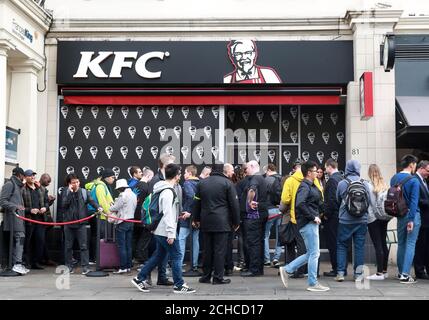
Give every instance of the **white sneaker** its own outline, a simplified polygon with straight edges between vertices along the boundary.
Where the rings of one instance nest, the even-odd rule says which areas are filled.
[[[405,284],[413,284],[418,282],[410,276],[408,276],[402,275],[400,279],[400,283]]]
[[[381,275],[377,274],[372,274],[374,275],[367,276],[366,279],[371,280],[384,280],[385,278],[385,277],[382,273]]]
[[[288,289],[288,283],[289,275],[285,269],[285,267],[280,267],[279,270],[280,268],[280,273],[281,279],[286,289],[287,287]]]
[[[113,274],[119,274],[128,273],[129,271],[128,270],[130,269],[120,269],[117,271],[113,272]]]
[[[307,289],[308,291],[317,292],[325,292],[330,290],[330,288],[328,287],[323,286],[319,283],[316,284],[316,285],[308,287]]]
[[[387,272],[383,272],[383,275],[385,279],[388,279],[389,275]]]
[[[15,264],[12,269],[12,271],[13,271],[22,275],[28,274],[27,273],[26,269],[21,265],[23,264]]]

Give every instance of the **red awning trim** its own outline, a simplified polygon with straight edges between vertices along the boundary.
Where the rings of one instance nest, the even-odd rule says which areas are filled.
[[[169,95],[171,96],[150,95],[141,96],[119,95],[108,95],[104,96],[92,95],[84,95],[80,96],[64,96],[65,104],[86,105],[280,105],[340,105],[340,96],[312,95],[281,95],[277,96],[255,95],[225,95],[221,96],[217,95],[179,96]]]

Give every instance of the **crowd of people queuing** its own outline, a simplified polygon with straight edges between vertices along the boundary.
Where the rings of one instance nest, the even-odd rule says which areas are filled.
[[[401,171],[394,175],[388,185],[376,164],[369,165],[368,180],[362,180],[361,164],[356,160],[347,161],[344,173],[340,172],[336,160],[328,159],[323,168],[310,160],[304,162],[296,161],[290,175],[282,177],[272,162],[263,168],[254,160],[235,167],[230,164],[215,164],[211,167],[206,167],[198,174],[197,166],[191,165],[182,168],[171,154],[162,154],[159,159],[159,169],[155,172],[147,167],[130,167],[131,180],[120,179],[115,182],[115,174],[110,168],[103,169],[98,178],[81,187],[79,176],[73,172],[66,176],[65,185],[58,197],[57,221],[81,221],[64,227],[64,261],[72,274],[76,269],[76,261],[80,260],[82,274],[87,274],[96,258],[96,243],[97,225],[102,238],[115,235],[120,261],[116,274],[129,274],[136,263],[139,273],[130,282],[142,292],[149,292],[152,285],[151,271],[157,267],[157,285],[172,286],[175,293],[192,293],[196,291],[184,282],[183,273],[188,238],[192,237],[189,259],[189,270],[200,276],[199,283],[229,284],[232,280],[226,277],[239,270],[242,277],[264,276],[264,266],[279,268],[280,277],[286,289],[291,278],[308,278],[308,291],[328,292],[328,287],[319,282],[320,232],[324,232],[332,270],[323,273],[323,277],[332,277],[339,282],[346,280],[348,247],[353,244],[353,277],[358,280],[363,274],[366,234],[368,230],[375,249],[377,271],[367,277],[371,280],[383,280],[389,277],[387,271],[389,252],[386,242],[387,226],[392,216],[386,213],[385,205],[392,187],[400,187],[406,212],[397,219],[398,248],[397,252],[398,280],[402,283],[416,283],[415,278],[429,279],[429,193],[427,182],[429,175],[429,161],[420,161],[413,155],[405,155],[400,162]],[[51,263],[47,250],[45,238],[47,227],[18,219],[14,214],[39,221],[52,221],[50,208],[56,199],[48,194],[50,176],[45,174],[37,181],[35,172],[16,167],[11,178],[2,187],[0,199],[3,215],[2,231],[10,231],[13,224],[12,270],[22,275]],[[134,223],[128,220],[145,221],[148,209],[146,205],[147,200],[152,208],[154,204],[160,218],[152,230],[143,223]],[[275,231],[274,254],[270,255],[271,230]],[[85,220],[89,215],[99,215],[99,224],[93,219]],[[237,262],[233,258],[233,242],[237,247]],[[81,255],[73,255],[76,241]],[[88,222],[91,231],[89,240],[86,235]],[[288,241],[279,241],[286,231]],[[168,269],[171,269],[172,281],[168,279]],[[414,264],[415,277],[410,273]]]

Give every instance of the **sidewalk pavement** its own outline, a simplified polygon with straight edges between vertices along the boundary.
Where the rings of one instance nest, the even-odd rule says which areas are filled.
[[[108,277],[100,278],[91,278],[81,275],[78,268],[75,274],[70,274],[69,289],[58,289],[57,284],[61,288],[67,287],[67,279],[59,274],[55,274],[55,268],[47,268],[43,270],[33,270],[25,276],[0,278],[0,300],[39,299],[48,300],[178,300],[291,300],[311,299],[338,300],[360,300],[401,299],[414,300],[429,299],[429,280],[420,280],[415,284],[400,284],[396,277],[396,267],[392,265],[389,269],[389,278],[382,281],[370,281],[368,289],[363,282],[359,289],[351,276],[346,277],[346,281],[339,283],[330,278],[322,276],[319,280],[323,285],[327,285],[332,289],[328,292],[318,293],[306,291],[307,283],[306,278],[289,280],[289,289],[284,288],[277,269],[265,267],[265,276],[245,278],[239,276],[239,272],[235,271],[233,276],[227,277],[232,280],[231,284],[223,285],[202,284],[198,282],[198,277],[185,278],[186,282],[198,291],[193,294],[182,295],[173,293],[172,287],[154,286],[149,293],[143,293],[137,290],[130,282],[137,272],[125,275],[115,275],[111,273]],[[329,264],[321,263],[321,274],[325,271],[329,271]],[[151,275],[155,285],[156,283],[156,272]],[[375,266],[369,266],[372,275],[375,271]]]

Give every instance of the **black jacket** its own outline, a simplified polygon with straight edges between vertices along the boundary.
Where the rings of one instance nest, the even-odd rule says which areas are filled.
[[[342,179],[343,181],[343,177],[340,172],[335,172],[329,179],[326,184],[324,191],[324,208],[323,212],[326,218],[330,219],[331,218],[338,218],[338,215],[340,204],[337,200],[336,196],[338,184]]]
[[[146,198],[150,193],[149,192],[149,185],[148,183],[143,181],[139,181],[135,187],[133,188],[133,192],[135,188],[138,194],[137,197],[137,204],[134,216],[135,221],[136,220],[141,220],[141,212],[143,203]],[[141,226],[139,225],[137,224],[137,226]]]
[[[249,176],[246,176],[236,184],[235,188],[236,188],[237,195],[239,199],[240,208],[240,212],[243,219],[246,212],[246,203],[248,186],[249,181]]]
[[[159,168],[156,174],[155,174],[149,183],[149,193],[152,193],[153,191],[154,186],[157,182],[165,180],[165,179],[160,169]]]
[[[92,198],[89,191],[85,190],[87,189],[79,188],[76,192],[72,192],[67,188],[65,187],[62,193],[62,199],[63,217],[63,221],[65,222],[77,220],[84,218],[88,216],[87,204],[91,204],[94,208],[98,208],[99,206]],[[86,194],[86,202],[83,195],[84,191]],[[72,226],[79,227],[79,223]]]
[[[419,176],[418,180],[420,184],[419,187],[420,192],[419,201],[418,205],[419,205],[421,217],[421,227],[425,227],[428,228],[429,226],[429,192],[428,190]]]
[[[238,197],[234,185],[224,174],[216,172],[212,172],[210,177],[200,181],[197,187],[195,195],[195,203],[192,211],[193,219],[200,223],[201,232],[228,232],[233,231],[231,227],[240,224],[240,215]]]
[[[310,222],[314,221],[315,218],[319,216],[320,210],[323,204],[322,199],[322,195],[320,191],[314,184],[314,183],[306,179],[304,179],[301,183],[298,189],[295,204],[295,213],[297,221],[298,228],[300,229]]]
[[[275,174],[273,175],[264,177],[267,184],[267,197],[268,207],[271,208],[278,206],[280,204],[282,188],[281,184],[282,176],[279,174]]]

